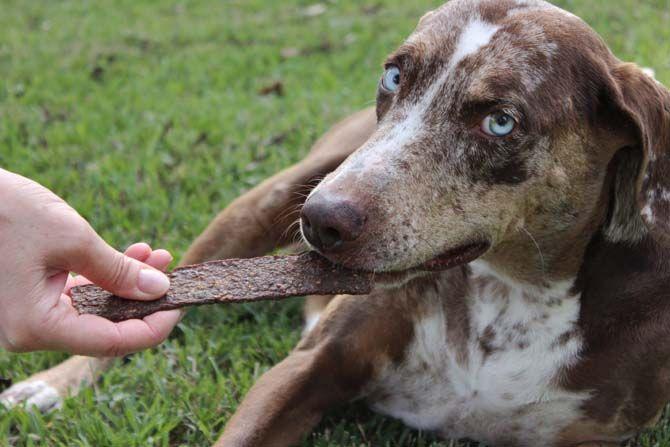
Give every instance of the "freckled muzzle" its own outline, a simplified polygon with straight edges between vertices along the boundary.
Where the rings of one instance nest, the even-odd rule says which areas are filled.
[[[301,227],[304,239],[316,249],[334,262],[343,264],[350,268],[366,270],[379,270],[376,266],[389,261],[383,258],[384,254],[369,245],[370,236],[374,237],[378,230],[368,225],[369,213],[375,214],[370,208],[362,205],[351,197],[328,188],[324,188],[311,195],[304,205],[301,216]],[[485,253],[491,245],[483,240],[454,247],[449,247],[443,252],[427,261],[402,269],[390,269],[390,271],[444,271],[471,262]]]

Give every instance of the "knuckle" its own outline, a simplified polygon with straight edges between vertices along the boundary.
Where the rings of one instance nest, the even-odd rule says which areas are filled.
[[[151,346],[156,346],[160,344],[166,340],[169,334],[165,332],[165,334],[160,332],[154,328],[151,327],[149,328],[151,337],[150,342]]]
[[[120,286],[126,282],[128,277],[131,272],[132,268],[132,263],[123,256],[121,255],[116,255],[111,265],[108,277],[111,285],[116,287]]]
[[[118,328],[116,328],[111,334],[106,345],[102,351],[102,355],[106,357],[120,357],[126,354],[126,350],[124,347],[123,338]]]
[[[105,357],[110,357],[114,358],[123,356],[125,354],[124,350],[122,350],[120,345],[114,344],[115,345],[111,345],[104,350],[102,354]]]

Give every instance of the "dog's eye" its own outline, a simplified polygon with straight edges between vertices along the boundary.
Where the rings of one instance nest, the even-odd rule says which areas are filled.
[[[488,135],[498,137],[503,137],[509,135],[514,130],[516,123],[512,116],[503,112],[498,112],[489,115],[484,119],[481,126],[481,130]]]
[[[398,88],[400,84],[400,69],[394,65],[389,65],[383,75],[382,80],[382,85],[387,91],[391,92],[395,92]]]

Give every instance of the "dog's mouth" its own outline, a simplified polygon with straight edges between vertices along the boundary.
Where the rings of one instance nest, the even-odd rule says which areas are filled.
[[[487,252],[490,247],[490,243],[481,241],[452,248],[433,258],[420,264],[407,268],[377,271],[362,269],[356,269],[356,267],[339,264],[341,267],[352,270],[357,270],[362,273],[373,273],[375,284],[382,287],[395,287],[406,283],[412,279],[432,273],[444,271],[472,262]],[[336,264],[339,263],[331,259],[330,261]],[[321,256],[328,257],[321,254]]]
[[[391,288],[398,287],[414,279],[428,274],[448,270],[466,264],[475,260],[484,254],[489,248],[491,244],[484,242],[479,242],[461,246],[456,248],[450,249],[439,255],[425,262],[414,267],[398,270],[379,272],[375,273],[374,279],[376,286],[384,288]]]
[[[472,262],[484,254],[489,248],[490,244],[483,242],[478,242],[451,249],[424,263],[416,267],[416,269],[426,271],[443,271]]]

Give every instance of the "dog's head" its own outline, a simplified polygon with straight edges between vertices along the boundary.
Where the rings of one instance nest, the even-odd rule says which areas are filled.
[[[636,242],[650,229],[668,230],[670,205],[670,100],[667,90],[640,70],[615,58],[597,34],[578,18],[541,0],[454,0],[423,17],[414,33],[388,58],[377,94],[378,128],[368,141],[314,189],[303,208],[302,230],[307,241],[331,259],[353,268],[379,271],[404,270],[419,266],[428,269],[447,267],[481,256],[513,277],[525,268],[550,274],[572,248],[582,246],[599,227],[613,240]]]

